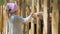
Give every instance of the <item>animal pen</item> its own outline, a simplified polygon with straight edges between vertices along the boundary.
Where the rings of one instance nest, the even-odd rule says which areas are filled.
[[[27,17],[30,13],[31,11],[36,12],[43,12],[43,13],[39,15],[35,18],[33,18],[32,17],[31,22],[24,24],[26,23],[22,24],[22,26],[23,34],[60,34],[60,26],[59,28],[60,24],[60,20],[59,22],[60,18],[59,19],[60,15],[60,0],[27,0],[27,2],[24,0],[14,0],[14,4],[15,3],[19,6],[19,10],[18,10],[17,14],[22,17]],[[8,22],[8,16],[9,18],[8,13],[6,13],[7,9],[6,11],[6,6],[4,5],[0,5],[0,34],[8,34],[9,33]],[[10,1],[8,0],[4,1],[7,3]],[[26,5],[26,3],[27,3],[27,4]]]

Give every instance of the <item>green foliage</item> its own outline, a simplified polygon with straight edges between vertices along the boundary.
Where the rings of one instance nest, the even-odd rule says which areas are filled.
[[[1,5],[5,4],[5,0],[0,0],[0,5]]]

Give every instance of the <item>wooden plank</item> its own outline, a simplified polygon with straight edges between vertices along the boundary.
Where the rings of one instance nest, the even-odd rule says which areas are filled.
[[[31,22],[31,33],[29,34],[34,34],[34,22],[33,21],[34,19],[32,17]],[[34,0],[32,0],[32,6],[31,11],[34,12]]]
[[[22,11],[23,17],[26,17],[26,7],[25,0],[22,0],[22,6],[21,4],[22,8]]]
[[[20,9],[21,5],[19,4],[21,4],[21,0],[19,0],[18,2],[17,0],[19,8],[18,11],[19,16],[21,16],[21,10],[20,12],[21,7]]]
[[[2,34],[2,25],[3,27],[2,23],[3,25],[2,18],[2,6],[0,6],[0,33]]]
[[[40,17],[37,17],[37,23],[36,23],[37,24],[37,30],[36,31],[37,31],[37,34],[41,34],[41,21],[40,21]],[[41,0],[37,0],[37,5],[36,8],[37,8],[37,12],[39,12],[39,7],[40,7],[40,9],[41,9],[41,4],[39,5],[39,1],[41,2]],[[40,10],[41,11],[41,10]]]
[[[47,12],[48,16],[47,20],[48,18],[47,22],[48,20],[47,27],[47,34],[51,34],[52,30],[51,32],[51,14],[50,16],[51,12],[51,0],[47,0],[47,11],[48,13]]]
[[[59,17],[59,20],[58,27],[58,34],[60,34],[60,19],[60,18]],[[58,0],[58,6],[59,12],[59,16],[60,17],[60,5],[60,0]]]
[[[44,6],[43,13],[43,21],[44,23],[43,34],[50,34],[51,32],[51,28],[50,17],[50,12],[49,14],[50,10],[50,0],[44,0],[44,4],[43,8]]]
[[[3,4],[3,34],[8,34],[8,29],[7,31],[8,26],[7,28],[8,24],[8,16],[6,12],[6,8]]]
[[[22,4],[22,0],[19,0],[19,4],[20,10],[20,17],[21,15],[21,11],[22,13],[21,8]]]
[[[25,18],[26,16],[26,7],[25,0],[21,0],[21,4],[22,2],[21,7],[21,16]],[[22,25],[23,30],[23,34],[25,34],[25,24]]]
[[[47,34],[47,27],[48,23],[47,25],[48,22],[48,18],[47,20],[48,16],[48,12],[47,9],[48,11],[47,4],[47,0],[44,0],[44,4],[43,13],[43,19],[44,25],[43,30],[43,34]]]
[[[26,23],[26,34],[31,34],[31,30],[29,28],[29,23]],[[30,6],[27,6],[26,9],[26,17],[28,17],[29,16],[31,11],[30,10]],[[29,0],[27,0],[27,1],[28,1]]]
[[[57,1],[59,0],[53,0],[53,8],[52,12],[53,10],[52,15],[52,34],[58,34],[58,27],[59,15],[58,6]]]
[[[25,23],[25,34],[29,34],[29,23]],[[25,12],[27,14],[25,14],[27,18],[29,16],[28,12],[29,13],[27,8],[26,5],[26,0],[25,2],[25,9],[26,7]],[[27,1],[28,1],[29,0],[27,0]]]
[[[28,5],[26,8],[26,16],[27,18],[30,14],[29,8],[30,9]],[[29,34],[29,23],[26,23],[26,34]]]
[[[34,34],[34,22],[33,21],[34,19],[32,17],[31,24],[31,33],[29,34]]]

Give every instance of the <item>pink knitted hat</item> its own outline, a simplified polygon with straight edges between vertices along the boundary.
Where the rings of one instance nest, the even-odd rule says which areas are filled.
[[[18,6],[14,3],[7,3],[7,5],[5,5],[9,8],[7,9],[10,9],[11,14],[12,13],[16,11],[17,9],[18,11]]]

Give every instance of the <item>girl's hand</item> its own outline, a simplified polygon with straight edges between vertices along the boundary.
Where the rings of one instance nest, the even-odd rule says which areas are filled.
[[[36,18],[37,16],[37,14],[33,12],[32,11],[30,15],[32,16],[30,17]]]
[[[31,17],[36,18],[38,17],[42,19],[43,15],[43,12],[36,12],[38,13],[31,12],[30,16],[31,14]]]

